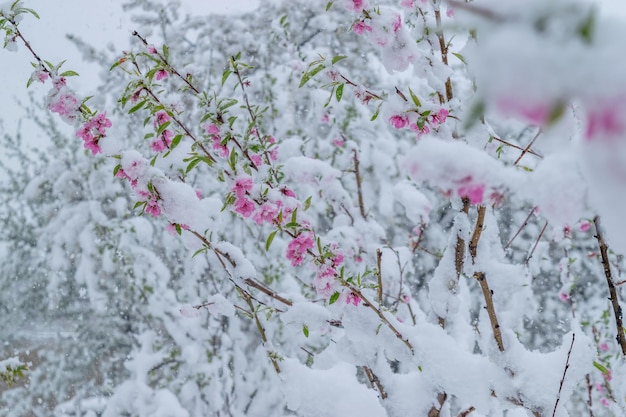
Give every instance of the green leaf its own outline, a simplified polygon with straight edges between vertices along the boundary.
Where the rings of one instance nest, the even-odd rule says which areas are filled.
[[[163,55],[166,60],[169,60],[169,48],[164,44],[162,48],[163,52]]]
[[[223,73],[221,82],[222,86],[223,86],[232,72],[228,67]]]
[[[119,164],[115,166],[113,171],[113,175],[116,176],[117,176],[117,174],[121,168],[121,165]]]
[[[331,305],[335,303],[338,299],[340,295],[340,293],[338,292],[334,292],[329,299],[329,305]]]
[[[457,58],[462,62],[465,64],[467,64],[464,57],[461,54],[453,52],[451,54]]]
[[[309,80],[320,72],[324,69],[325,69],[325,65],[323,64],[319,64],[319,65],[311,70],[312,71],[305,72],[303,76],[299,85],[299,88],[303,87]]]
[[[80,75],[76,72],[72,70],[68,70],[60,74],[60,76],[68,77],[73,76],[78,76]]]
[[[187,174],[197,165],[201,162],[201,159],[199,158],[195,158],[197,159],[193,159],[188,165],[185,171],[186,175]]]
[[[595,361],[594,360],[593,364],[595,368],[596,368],[606,376],[610,375],[608,369],[601,364]]]
[[[329,1],[326,6],[325,10],[328,11],[332,6],[334,2],[333,1]]]
[[[37,12],[36,13],[33,9],[27,8],[23,8],[23,10],[24,10],[31,14],[38,19],[40,19],[40,17]]]
[[[421,107],[421,103],[416,94],[412,91],[410,87],[408,89],[413,102],[418,108]]]
[[[343,89],[345,84],[341,84],[336,88],[335,93],[335,95],[338,103],[339,101],[340,103],[343,93]]]
[[[182,233],[182,229],[180,225],[181,224],[175,224],[175,228],[178,235],[181,235]]]
[[[381,106],[382,105],[379,105],[374,113],[371,118],[370,121],[372,121],[376,120],[380,112]]]
[[[346,58],[347,58],[347,56],[339,55],[335,56],[334,56],[331,61],[333,65],[342,60]]]
[[[145,206],[146,203],[142,201],[138,201],[134,206],[133,209],[135,209],[143,205]]]
[[[309,336],[309,330],[307,325],[303,325],[303,332],[306,338],[310,337]]]
[[[271,245],[273,240],[277,233],[277,230],[274,230],[274,231],[270,233],[266,241],[265,246],[265,250],[268,251]]]
[[[180,142],[183,136],[184,135],[179,134],[175,136],[174,137],[170,146],[170,150],[173,150]]]
[[[143,100],[131,108],[128,112],[130,114],[131,114],[139,110],[146,104],[147,100]]]
[[[309,209],[311,205],[312,196],[310,196],[305,200],[304,205],[304,209],[305,211]]]

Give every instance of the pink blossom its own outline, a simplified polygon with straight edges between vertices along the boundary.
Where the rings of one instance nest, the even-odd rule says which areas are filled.
[[[336,82],[338,81],[340,77],[340,73],[337,70],[333,69],[329,69],[325,74],[331,81]]]
[[[166,224],[165,230],[169,233],[173,235],[178,235],[177,228],[176,229],[177,224],[171,223],[167,225]],[[189,230],[189,226],[188,226],[184,224],[179,224],[178,226],[183,230]]]
[[[198,199],[202,199],[202,191],[198,189],[197,190],[196,188],[195,193]]]
[[[559,299],[563,302],[568,302],[566,301],[570,300],[570,295],[564,292],[560,292],[559,295]]]
[[[330,122],[330,116],[328,112],[325,112],[320,119],[320,122],[325,124],[329,124]]]
[[[170,148],[172,141],[173,134],[170,130],[166,129],[160,136],[151,142],[151,147],[153,151],[160,153]]]
[[[401,298],[402,302],[406,303],[407,304],[409,303],[411,298],[410,295],[406,294],[403,294]]]
[[[338,147],[343,147],[345,143],[342,139],[338,138],[334,138],[332,141],[333,145],[337,146]]]
[[[218,126],[216,124],[212,123],[210,124],[206,124],[203,126],[208,134],[211,135],[218,135],[220,134],[220,130]]]
[[[360,13],[363,9],[367,8],[367,4],[362,0],[348,0],[349,5],[348,8],[353,11],[355,12],[359,12]]]
[[[349,304],[354,304],[352,305],[357,306],[360,304],[361,300],[361,298],[356,294],[352,292],[347,293],[346,302],[349,306]]]
[[[271,203],[264,203],[254,215],[253,220],[259,225],[263,224],[264,222],[268,223],[272,223],[276,220],[278,213],[278,209],[276,205]]]
[[[154,217],[158,217],[161,213],[161,209],[158,204],[158,202],[155,197],[152,197],[151,199],[146,202],[145,212],[149,213],[150,214]]]
[[[157,81],[159,81],[168,77],[169,74],[168,73],[165,69],[160,69],[155,73],[155,77]]]
[[[171,119],[170,115],[166,112],[166,111],[162,110],[156,113],[153,123],[155,127],[156,128],[170,121]]]
[[[603,342],[598,345],[598,346],[600,350],[605,352],[609,350],[609,347],[607,343],[605,342]]]
[[[234,211],[246,218],[250,217],[254,211],[255,207],[253,202],[245,198],[238,198],[234,204]]]
[[[36,80],[42,83],[46,83],[45,82],[49,77],[48,73],[42,69],[41,70],[41,66],[40,69],[35,70],[31,76],[31,80]]]
[[[287,259],[291,261],[292,266],[296,266],[301,265],[308,250],[312,249],[314,246],[314,236],[312,232],[302,232],[288,244],[286,255]]]
[[[604,387],[599,383],[595,383],[595,385],[594,385],[597,391],[601,394],[604,392]]]
[[[223,158],[227,158],[229,154],[229,150],[227,146],[222,144],[221,142],[221,138],[218,136],[213,136],[212,141],[213,142],[212,147],[213,149],[218,151],[219,155]]]
[[[257,167],[263,165],[262,158],[258,155],[253,154],[253,155],[250,156],[250,158],[253,164]]]
[[[400,5],[405,8],[411,8],[411,9],[415,7],[415,5],[414,0],[402,0]]]
[[[395,20],[394,21],[392,26],[394,34],[395,33],[397,33],[400,29],[402,25],[401,16],[399,15],[397,15]]]
[[[571,226],[569,224],[565,224],[564,227],[564,236],[568,238],[571,238]]]
[[[431,115],[431,123],[436,126],[444,123],[446,120],[449,113],[447,109],[443,108],[442,108],[436,113]]]
[[[452,17],[454,16],[454,9],[453,9],[449,7],[448,7],[446,11],[446,16],[451,18]]]
[[[238,198],[244,198],[246,193],[252,190],[253,186],[253,179],[248,176],[242,176],[236,179],[231,191],[234,191]]]
[[[270,158],[272,161],[276,161],[278,158],[278,148],[275,148],[270,151]]]
[[[607,408],[611,405],[610,404],[609,400],[605,397],[604,396],[601,400],[601,404],[605,407]]]
[[[151,54],[156,54],[157,52],[157,51],[154,45],[151,44],[147,46],[147,51]]]
[[[47,108],[52,112],[57,113],[66,121],[70,122],[74,121],[77,117],[79,113],[80,104],[78,99],[72,94],[68,92],[62,92],[55,95],[52,99]]]
[[[359,35],[362,35],[365,31],[372,32],[372,30],[373,30],[371,26],[366,24],[364,21],[357,21],[353,26],[353,31]]]
[[[606,374],[603,373],[604,378],[609,382],[612,380],[612,371],[610,369],[606,368],[607,371]]]
[[[312,283],[312,285],[316,291],[318,295],[325,297],[330,297],[332,293],[332,286],[335,280],[336,270],[331,266],[324,264],[320,266],[315,278]]]
[[[458,193],[459,197],[464,198],[468,198],[471,204],[479,204],[483,201],[483,197],[485,188],[485,184],[473,184],[469,183],[471,184],[464,185],[458,188]]]
[[[366,91],[363,87],[359,86],[355,88],[354,93],[355,97],[363,104],[368,104],[369,102],[373,97],[371,94]]]
[[[289,197],[296,198],[296,194],[290,189],[286,187],[283,187],[279,190],[285,197]]]
[[[405,127],[409,124],[409,120],[407,116],[403,115],[393,115],[389,120],[392,125],[397,129],[401,129]]]
[[[582,232],[586,232],[590,229],[591,225],[590,222],[585,220],[586,221],[582,221],[579,227],[579,230]]]

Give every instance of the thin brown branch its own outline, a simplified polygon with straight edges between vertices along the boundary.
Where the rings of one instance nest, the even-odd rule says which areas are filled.
[[[568,351],[567,357],[563,374],[560,383],[554,408],[552,415],[552,417],[555,417],[558,404],[560,400],[560,397],[563,385],[569,365],[570,356],[572,351],[575,339],[575,333],[572,334],[572,339],[571,344]]]
[[[503,248],[505,250],[510,246],[515,239],[521,232],[523,228],[527,226],[532,215],[536,209],[536,207],[533,207],[526,218],[523,223],[514,235]]]
[[[530,149],[536,140],[540,135],[542,131],[543,130],[539,129],[536,134],[526,147],[523,150],[520,155],[516,160],[513,165],[517,165],[524,155],[529,152]]]
[[[486,307],[491,324],[492,329],[494,337],[500,351],[503,352],[504,350],[504,346],[499,323],[498,322],[493,301],[493,294],[489,287],[486,277],[485,273],[481,272],[475,272],[474,277],[479,283],[486,303]]]
[[[616,322],[617,334],[616,338],[624,356],[626,356],[626,339],[624,333],[622,314],[622,309],[619,303],[616,288],[613,281],[608,255],[608,247],[604,239],[600,226],[600,221],[598,215],[594,219],[594,223],[596,230],[596,235],[600,248],[602,263],[608,287],[609,287],[610,299],[613,309]]]
[[[448,51],[448,47],[446,44],[443,31],[440,12],[439,8],[436,8],[435,12],[435,16],[437,28],[437,36],[439,43],[442,59],[443,64],[448,67],[448,56],[447,58]],[[451,81],[449,77],[445,80],[446,97],[448,102],[453,99],[453,94]]]
[[[377,265],[377,273],[378,287],[377,291],[378,291],[379,306],[383,306],[383,292],[382,273],[381,264],[382,258],[382,254],[381,250],[378,248],[376,249]]]
[[[512,147],[521,151],[524,151],[525,149],[517,145],[513,144],[495,136],[491,136],[491,138],[505,145]],[[543,160],[543,156],[539,154],[535,151],[531,149],[527,149],[527,153],[531,154]]]
[[[525,264],[528,265],[528,264],[534,253],[534,252],[546,229],[547,228],[548,222],[546,221],[540,233],[537,238],[531,251],[525,261]]]
[[[363,304],[375,312],[382,322],[391,330],[393,334],[405,344],[410,350],[413,355],[415,352],[413,347],[409,340],[404,337],[389,321],[385,316],[382,311],[378,308],[366,298],[360,290],[352,285],[348,281],[343,281],[343,285],[349,289],[360,298],[363,302]]]
[[[358,154],[356,149],[353,149],[354,172],[355,172],[357,188],[358,200],[359,207],[362,218],[366,219],[367,215],[365,211],[362,190],[362,180],[360,175]]]
[[[443,392],[444,393],[439,393],[437,397],[437,400],[439,404],[439,409],[434,406],[430,409],[428,413],[428,417],[440,417],[441,415],[441,411],[445,402],[447,398],[447,393]]]
[[[486,209],[485,205],[480,205],[477,209],[478,214],[475,228],[471,239],[469,245],[469,249],[472,259],[472,264],[476,263],[474,262],[477,255],[477,250],[478,244],[484,225],[484,221]]]
[[[277,294],[272,290],[264,285],[250,278],[243,279],[245,284],[254,288],[262,292],[272,298],[286,305],[290,306],[294,305],[292,301],[281,296]]]
[[[465,254],[465,241],[458,233],[460,231],[457,231],[457,239],[455,250],[455,265],[457,276],[459,278],[462,272]],[[462,211],[467,215],[469,211],[470,203],[470,199],[466,197],[462,199],[463,207]]]
[[[469,12],[475,15],[483,17],[489,20],[501,23],[506,20],[503,16],[499,15],[492,11],[486,8],[478,6],[473,3],[468,3],[463,1],[455,0],[447,0],[446,2],[451,6],[459,10],[464,10]]]
[[[476,410],[474,406],[470,406],[470,407],[459,414],[458,417],[466,417],[471,413]]]
[[[199,95],[201,91],[191,84],[187,77],[183,77],[168,61],[159,51],[155,49],[155,53],[159,58],[171,72],[177,76],[195,93]],[[138,37],[144,45],[144,46],[148,47],[148,43],[146,39],[140,35],[137,31],[133,31],[132,35]]]
[[[263,343],[266,349],[268,345],[268,341],[265,330],[260,320],[252,302],[252,298],[249,293],[242,289],[238,287],[240,294],[249,306],[251,311]],[[268,351],[268,356],[277,374],[281,373],[281,370],[276,357],[273,354],[273,352]]]
[[[585,377],[587,388],[587,392],[588,396],[587,403],[589,409],[589,413],[590,417],[594,417],[593,411],[592,408],[593,405],[592,398],[593,387],[591,383],[590,376],[589,374],[586,374]]]
[[[368,367],[364,365],[364,371],[367,377],[370,382],[371,386],[376,388],[380,394],[382,400],[387,399],[388,395],[385,390],[376,374]]]
[[[200,147],[203,152],[212,163],[214,163],[217,161],[215,159],[204,146],[179,119],[172,113],[171,117],[174,121],[196,145]],[[153,93],[151,89],[144,85],[144,90],[147,91],[150,96],[159,104],[163,105],[157,96]]]

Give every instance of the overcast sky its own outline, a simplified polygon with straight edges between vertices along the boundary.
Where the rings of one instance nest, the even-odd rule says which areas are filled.
[[[123,0],[102,0],[98,1],[78,0],[24,0],[24,6],[36,10],[41,20],[26,15],[20,25],[20,29],[31,43],[34,49],[45,59],[54,63],[67,59],[63,68],[77,71],[82,76],[72,78],[71,87],[81,95],[87,95],[92,91],[91,86],[97,79],[98,67],[83,63],[75,47],[65,37],[67,33],[77,35],[90,44],[97,46],[113,43],[118,51],[123,51],[129,44],[130,35],[134,28],[132,21],[122,10]],[[26,83],[32,70],[30,63],[33,59],[23,45],[19,44],[17,53],[0,50],[0,72],[2,83],[0,87],[0,118],[3,122],[4,130],[10,134],[15,133],[18,119],[25,114],[14,105],[16,99],[26,100]],[[253,10],[259,4],[259,0],[180,0],[182,10],[197,15],[213,13],[228,14]],[[29,88],[39,97],[43,97],[50,87],[35,83]],[[28,134],[36,134],[36,132],[26,129]]]

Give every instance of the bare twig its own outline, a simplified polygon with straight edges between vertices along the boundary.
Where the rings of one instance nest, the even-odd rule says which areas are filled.
[[[521,151],[524,151],[525,149],[517,145],[513,144],[495,136],[491,136],[491,138],[505,145],[512,147]],[[531,154],[543,160],[543,156],[539,154],[535,151],[531,149],[526,149],[527,153]]]
[[[503,248],[505,250],[510,246],[515,238],[521,233],[522,229],[528,225],[530,219],[536,208],[537,207],[533,207],[526,218],[523,223],[514,235]]]
[[[382,254],[381,250],[378,248],[376,249],[377,265],[377,272],[378,288],[378,292],[379,306],[383,306],[383,290],[382,275],[381,262],[382,258]]]
[[[475,259],[477,255],[477,248],[478,244],[484,225],[484,221],[486,209],[484,205],[480,205],[477,210],[478,214],[475,228],[471,239],[469,245],[469,249],[472,259],[472,264],[475,264]]]
[[[530,149],[536,140],[540,135],[542,132],[540,128],[533,138],[529,143],[524,149],[520,155],[516,160],[513,165],[517,165],[524,155],[529,152]]]
[[[587,404],[589,408],[589,413],[590,417],[594,417],[594,415],[592,409],[593,402],[592,401],[592,392],[593,388],[591,382],[589,373],[588,375],[587,373],[585,377],[587,388],[587,393],[588,395]]]
[[[268,345],[268,341],[265,330],[260,320],[252,302],[252,299],[249,293],[242,289],[238,288],[240,294],[249,306],[251,311],[263,343],[267,350]],[[277,374],[279,374],[281,371],[277,358],[268,350],[268,356]]]
[[[624,333],[622,314],[622,309],[619,303],[615,286],[613,282],[608,255],[608,247],[603,237],[599,222],[600,221],[597,215],[594,220],[596,231],[596,235],[600,248],[602,262],[605,275],[609,289],[611,303],[612,303],[614,314],[616,320],[617,334],[617,341],[621,348],[623,355],[626,355],[626,339]]]
[[[493,302],[492,293],[488,285],[485,273],[481,272],[475,272],[474,277],[479,283],[486,303],[486,307],[491,324],[494,337],[500,351],[504,352],[504,347],[500,327],[497,318]]]
[[[385,390],[376,374],[368,367],[364,366],[364,370],[368,379],[370,382],[370,384],[378,390],[381,396],[381,399],[385,400],[388,396],[388,395]]]
[[[358,202],[361,215],[364,220],[367,216],[365,211],[362,190],[362,180],[360,175],[358,154],[356,149],[353,149],[354,172],[355,172],[357,188],[358,198]]]
[[[548,224],[548,222],[546,221],[540,233],[537,238],[531,251],[525,261],[525,264],[528,265],[528,264],[534,253],[534,252],[546,229]]]
[[[455,265],[457,276],[458,277],[460,276],[463,269],[464,258],[465,254],[465,240],[461,236],[457,235],[457,240],[455,250]],[[463,207],[462,211],[467,215],[469,211],[470,203],[469,198],[465,197],[462,199]]]
[[[364,305],[368,307],[375,312],[382,322],[391,330],[393,334],[405,344],[410,350],[413,355],[415,350],[409,340],[404,337],[388,320],[380,309],[374,306],[374,304],[369,301],[358,288],[355,287],[347,281],[343,281],[342,284],[349,289],[355,294],[363,301]]]
[[[564,370],[560,383],[554,408],[552,415],[552,417],[555,417],[558,404],[560,400],[560,397],[563,385],[566,375],[567,371],[569,367],[569,362],[571,353],[575,339],[575,333],[572,334],[572,339],[570,347],[568,352]]]
[[[466,417],[471,413],[476,410],[474,406],[470,406],[470,407],[459,414],[458,417]]]
[[[280,302],[286,305],[290,306],[294,305],[292,301],[281,296],[277,294],[272,290],[264,285],[250,278],[243,279],[245,284],[254,288],[262,292],[270,297],[275,299]]]
[[[438,7],[434,10],[437,28],[437,36],[439,43],[442,59],[443,64],[448,67],[448,59],[447,55],[448,51],[448,47],[446,44],[445,40],[441,21],[441,17],[439,8]],[[452,100],[453,96],[452,84],[450,78],[448,77],[445,82],[446,96],[447,101]]]

